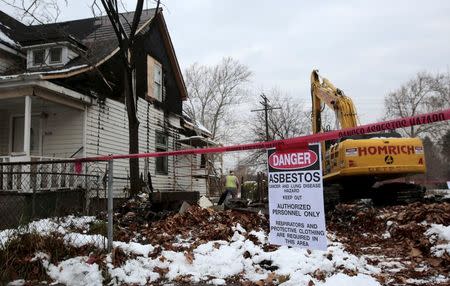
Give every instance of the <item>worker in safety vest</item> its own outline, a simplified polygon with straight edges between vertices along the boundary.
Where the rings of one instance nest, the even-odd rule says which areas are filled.
[[[221,205],[225,200],[228,195],[231,195],[232,198],[236,198],[238,196],[239,186],[239,181],[232,170],[230,170],[229,175],[226,176],[225,181],[225,190],[222,194],[219,200],[218,205]]]
[[[225,189],[230,195],[231,193],[232,198],[236,198],[238,194],[239,186],[239,181],[237,177],[235,176],[233,171],[231,169],[228,176],[226,176]]]

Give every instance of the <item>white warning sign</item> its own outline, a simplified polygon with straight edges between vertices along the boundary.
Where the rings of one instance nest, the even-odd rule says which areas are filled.
[[[326,250],[327,246],[323,193],[322,172],[320,150],[320,144],[312,144],[306,149],[279,151],[272,149],[268,150],[268,167],[269,209],[270,227],[269,242],[278,245],[285,245],[313,249]]]

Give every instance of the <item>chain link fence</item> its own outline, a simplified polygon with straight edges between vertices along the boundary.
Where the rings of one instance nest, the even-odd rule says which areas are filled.
[[[105,162],[87,162],[82,164],[81,169],[76,164],[74,160],[49,159],[41,159],[28,162],[16,162],[3,158],[0,163],[0,247],[4,246],[12,239],[18,235],[25,234],[35,234],[43,236],[57,236],[73,246],[78,247],[88,244],[103,248],[107,246],[106,231],[107,227],[106,216],[107,204],[107,171]],[[98,219],[102,216],[106,219]]]
[[[128,159],[119,159],[103,161],[78,161],[74,159],[66,159],[34,157],[28,162],[14,161],[18,158],[8,157],[0,158],[0,248],[16,234],[36,233],[40,235],[51,235],[62,236],[64,240],[74,246],[92,245],[103,248],[111,249],[113,234],[113,202],[120,203],[129,196],[129,176]],[[207,195],[211,189],[221,190],[221,176],[211,172],[207,162],[207,156],[186,155],[168,159],[142,158],[138,162],[144,172],[141,177],[142,186],[148,194],[157,209],[181,205],[182,201],[197,201],[199,195]],[[156,166],[156,170],[150,169],[151,165]]]

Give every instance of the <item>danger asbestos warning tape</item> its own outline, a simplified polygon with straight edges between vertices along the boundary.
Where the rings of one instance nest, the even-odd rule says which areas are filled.
[[[359,126],[358,127],[332,131],[321,133],[274,141],[243,144],[219,147],[188,149],[173,151],[132,154],[125,154],[82,158],[73,160],[79,163],[93,161],[105,161],[117,159],[175,156],[197,154],[219,153],[249,150],[275,148],[280,150],[284,150],[306,146],[311,143],[326,141],[354,135],[358,135],[413,126],[433,123],[443,121],[450,120],[450,109],[419,115]]]

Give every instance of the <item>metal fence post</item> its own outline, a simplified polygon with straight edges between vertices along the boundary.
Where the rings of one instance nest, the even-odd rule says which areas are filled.
[[[108,241],[107,244],[107,248],[108,252],[112,252],[113,238],[113,160],[109,160],[108,163],[108,196],[107,200],[108,212],[107,237]]]

